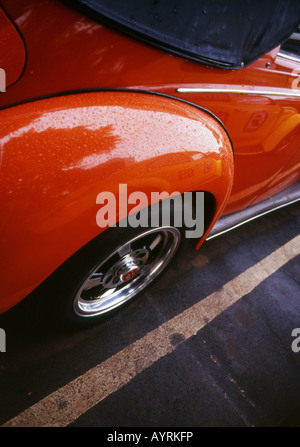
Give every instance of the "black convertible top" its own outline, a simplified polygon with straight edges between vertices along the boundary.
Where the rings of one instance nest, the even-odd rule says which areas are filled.
[[[300,21],[300,0],[68,0],[69,4],[79,8],[93,17],[130,35],[176,54],[210,65],[233,69],[243,68],[285,41],[296,28]]]

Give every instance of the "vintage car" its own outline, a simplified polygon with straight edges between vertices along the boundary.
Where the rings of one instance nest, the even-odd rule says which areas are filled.
[[[0,21],[1,217],[1,280],[0,313],[5,312],[28,297],[34,297],[41,312],[66,326],[85,327],[94,324],[127,304],[154,281],[178,255],[187,239],[199,250],[204,241],[259,215],[298,200],[300,196],[300,42],[299,38],[300,4],[298,0],[209,1],[107,0],[1,0]]]

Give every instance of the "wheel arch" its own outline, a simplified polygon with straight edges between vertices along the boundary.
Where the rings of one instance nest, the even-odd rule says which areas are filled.
[[[2,266],[4,293],[0,303],[0,310],[5,311],[27,295],[62,264],[104,230],[96,225],[96,214],[99,207],[96,202],[97,193],[107,190],[117,195],[119,185],[127,183],[129,193],[139,188],[150,198],[150,191],[177,191],[181,194],[190,191],[205,191],[214,210],[201,239],[196,243],[199,247],[224,208],[231,190],[233,178],[233,155],[231,141],[223,125],[209,112],[197,106],[175,98],[150,92],[122,90],[110,91],[99,90],[64,94],[12,106],[0,111],[2,124],[1,137],[2,170],[1,206],[6,219],[2,224],[1,251],[9,254]],[[14,270],[22,265],[24,269],[17,285],[14,280]],[[24,267],[24,255],[28,261]]]

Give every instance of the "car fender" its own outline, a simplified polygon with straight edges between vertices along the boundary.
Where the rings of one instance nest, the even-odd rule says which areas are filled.
[[[207,191],[214,199],[214,213],[201,239],[195,242],[198,248],[222,212],[230,194],[233,178],[233,154],[230,139],[221,123],[209,112],[186,102],[163,95],[129,91],[89,91],[39,99],[1,110],[1,131],[0,138],[1,160],[1,187],[0,198],[2,217],[0,237],[1,251],[1,270],[2,278],[0,308],[1,313],[13,306],[32,291],[70,257],[104,230],[97,225],[96,216],[99,209],[97,198],[102,191],[112,192],[118,197],[119,185],[127,185],[128,192],[143,191],[151,203],[150,191],[180,192]]]

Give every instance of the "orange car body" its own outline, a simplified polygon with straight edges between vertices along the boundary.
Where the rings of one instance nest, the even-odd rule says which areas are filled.
[[[102,191],[117,192],[118,184],[126,183],[131,191],[138,189],[149,195],[151,191],[208,191],[215,199],[214,215],[202,238],[195,245],[199,248],[220,216],[237,212],[278,193],[300,179],[300,91],[298,84],[300,62],[281,57],[278,47],[242,70],[228,70],[206,66],[145,44],[102,25],[60,2],[1,0],[4,11],[0,10],[0,66],[6,72],[6,90],[0,94],[1,141],[1,270],[0,312],[6,311],[24,298],[71,256],[103,230],[96,225],[97,194]]]

